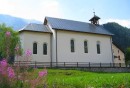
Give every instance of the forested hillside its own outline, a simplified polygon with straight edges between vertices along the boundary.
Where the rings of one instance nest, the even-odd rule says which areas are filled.
[[[126,48],[130,47],[130,29],[122,26],[116,23],[112,22],[111,23],[103,24],[103,27],[109,31],[110,32],[114,34],[113,37],[113,43],[114,43],[120,47],[125,53],[126,49]]]

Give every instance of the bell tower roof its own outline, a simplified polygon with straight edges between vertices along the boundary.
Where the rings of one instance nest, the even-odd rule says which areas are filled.
[[[97,25],[98,24],[99,26],[99,21],[100,17],[96,16],[94,11],[94,16],[88,21],[91,21],[91,23]]]

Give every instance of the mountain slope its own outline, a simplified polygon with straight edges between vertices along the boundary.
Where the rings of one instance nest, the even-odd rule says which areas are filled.
[[[109,31],[110,32],[114,34],[112,37],[113,41],[113,43],[117,45],[125,52],[126,48],[130,47],[130,29],[129,29],[118,24],[113,22],[110,23],[104,24],[103,23],[103,27]]]
[[[0,14],[0,24],[4,23],[8,26],[14,27],[12,28],[15,30],[19,30],[20,29],[29,23],[42,23],[40,21],[32,20],[25,19],[11,16],[10,15]]]

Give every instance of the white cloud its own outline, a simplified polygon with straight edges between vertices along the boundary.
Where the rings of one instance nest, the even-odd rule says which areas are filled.
[[[3,14],[7,14],[19,17],[30,19],[34,19],[38,20],[43,21],[44,17],[46,16],[61,17],[62,17],[60,4],[59,4],[58,0],[0,0],[0,13]]]
[[[14,3],[6,1],[7,0],[0,0],[0,13],[8,14],[12,12],[14,9]]]
[[[130,19],[107,19],[105,20],[104,20],[100,23],[104,24],[103,23],[111,22],[115,22],[125,27],[126,27],[130,28]]]
[[[41,14],[43,17],[45,14],[46,16],[52,16],[52,17],[62,17],[62,13],[60,8],[59,2],[55,0],[47,0],[41,3],[40,6],[41,6],[39,10],[39,12],[41,12]],[[42,10],[40,11],[40,10]],[[42,12],[41,11],[42,11]]]

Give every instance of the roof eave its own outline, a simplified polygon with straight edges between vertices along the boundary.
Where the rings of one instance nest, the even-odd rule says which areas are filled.
[[[83,33],[95,34],[104,35],[113,36],[113,34],[107,34],[95,33],[89,32],[79,31],[69,30],[63,29],[53,28],[51,28],[55,30],[66,31],[78,32]]]
[[[51,32],[47,32],[41,31],[29,30],[20,30],[19,33],[26,31],[31,32],[35,32],[46,33],[53,33]]]

